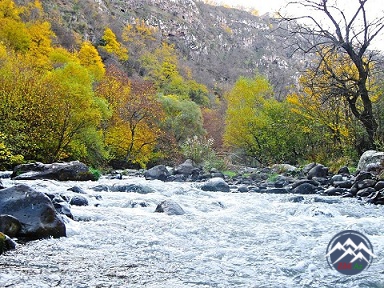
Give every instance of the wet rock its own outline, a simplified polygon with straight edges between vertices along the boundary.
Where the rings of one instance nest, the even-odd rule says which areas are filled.
[[[337,187],[331,187],[325,190],[324,190],[323,194],[329,196],[340,196],[348,192],[349,192],[349,190],[345,188]]]
[[[249,188],[247,186],[243,185],[239,187],[238,187],[237,191],[241,193],[244,193],[249,192]]]
[[[28,240],[50,237],[58,238],[57,237],[66,236],[66,230],[65,225],[62,219],[56,211],[49,197],[44,194],[33,189],[26,185],[19,185],[1,190],[0,207],[1,213],[13,216],[20,222],[21,228],[15,236],[25,238]]]
[[[348,167],[347,166],[343,166],[345,167],[341,167],[338,171],[337,174],[348,175],[350,175],[350,172]]]
[[[15,249],[16,245],[16,242],[15,242],[8,236],[0,232],[0,255],[7,251]]]
[[[313,202],[320,203],[325,203],[330,204],[341,203],[341,201],[342,200],[333,198],[319,197],[315,197],[313,200]]]
[[[110,186],[103,184],[102,185],[98,185],[91,188],[93,191],[97,192],[106,191],[110,191]]]
[[[61,181],[80,181],[97,180],[95,176],[91,173],[88,166],[78,161],[74,161],[66,163],[59,163],[45,164],[38,162],[30,164],[23,164],[16,166],[11,177],[16,180],[26,180],[49,179]]]
[[[155,213],[156,212],[161,213],[165,213],[168,215],[181,215],[185,214],[185,212],[181,207],[180,205],[175,202],[171,200],[166,200],[162,202],[156,207]]]
[[[318,185],[319,187],[320,183],[312,179],[303,179],[295,181],[292,185],[292,189],[294,189],[299,186],[305,183],[307,183],[317,187]]]
[[[0,232],[1,232],[12,238],[16,236],[19,232],[21,228],[21,224],[18,219],[10,215],[0,215]]]
[[[302,196],[293,196],[289,198],[288,201],[290,202],[297,203],[302,202],[304,201],[304,197]]]
[[[53,204],[56,210],[59,214],[64,215],[71,219],[74,219],[73,215],[71,211],[69,203],[65,202],[66,201],[62,201],[60,202],[53,202]]]
[[[70,191],[81,194],[87,194],[81,187],[77,186],[74,186],[68,189],[68,191]]]
[[[71,197],[69,204],[75,206],[88,206],[89,204],[88,199],[85,197],[81,195],[73,195],[75,196]]]
[[[375,187],[374,185],[375,190],[380,191],[378,190],[384,189],[384,181],[378,181],[375,185]]]
[[[186,161],[175,168],[174,173],[175,174],[181,174],[187,176],[191,175],[193,171],[197,168],[191,159],[187,159]]]
[[[151,187],[143,185],[133,184],[115,184],[109,188],[111,192],[133,192],[141,194],[146,194],[153,193],[154,191]]]
[[[298,186],[292,190],[292,193],[297,194],[315,194],[319,191],[318,190],[317,186],[315,186],[309,183],[302,183],[302,184]]]
[[[373,179],[364,179],[364,180],[357,182],[356,181],[357,187],[358,190],[364,189],[370,187],[374,187],[376,185],[377,181]]]
[[[0,189],[4,189],[6,187],[4,187],[2,182],[0,178]]]
[[[131,208],[142,207],[147,207],[151,206],[146,202],[144,201],[131,201],[130,200],[129,205]]]
[[[373,193],[377,192],[376,191],[373,187],[368,187],[363,189],[362,189],[357,192],[356,196],[359,197],[366,197],[372,194]]]
[[[319,178],[326,178],[328,174],[328,168],[321,164],[318,164],[313,167],[313,168],[309,170],[307,177],[308,179]]]
[[[353,182],[350,180],[346,180],[344,181],[336,181],[331,184],[334,186],[340,188],[344,188],[348,189],[352,187],[353,186]]]
[[[222,178],[218,177],[210,179],[201,186],[201,189],[204,191],[209,191],[226,192],[230,192],[230,188],[228,184]]]
[[[144,174],[145,179],[150,180],[157,180],[166,181],[169,176],[171,175],[165,165],[157,165],[145,171]]]

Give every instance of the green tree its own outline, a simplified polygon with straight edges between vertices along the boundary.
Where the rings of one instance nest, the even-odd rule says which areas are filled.
[[[203,122],[201,110],[199,106],[191,100],[182,98],[176,95],[168,95],[164,96],[160,96],[160,101],[164,109],[166,116],[164,121],[162,125],[164,131],[171,135],[176,141],[180,145],[184,142],[189,138],[193,136],[201,136],[205,134],[205,131],[203,127]]]
[[[267,79],[259,75],[254,79],[250,79],[242,77],[236,82],[233,88],[225,97],[228,106],[226,113],[226,125],[224,135],[224,144],[232,151],[239,151],[244,155],[255,159],[262,164],[266,164],[271,161],[276,161],[283,160],[290,158],[287,154],[291,140],[286,136],[290,136],[290,132],[286,131],[288,121],[285,117],[284,113],[285,109],[280,103],[271,98],[273,91]]]

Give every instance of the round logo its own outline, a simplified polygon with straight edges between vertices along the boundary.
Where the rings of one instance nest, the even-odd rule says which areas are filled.
[[[327,261],[330,267],[345,275],[356,275],[369,267],[375,257],[372,245],[366,236],[354,230],[346,230],[339,233],[334,236],[329,243],[327,248],[326,255]]]

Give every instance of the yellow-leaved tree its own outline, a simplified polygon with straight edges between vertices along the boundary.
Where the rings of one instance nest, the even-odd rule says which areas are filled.
[[[117,56],[118,59],[124,61],[128,60],[128,50],[123,44],[118,41],[116,36],[114,32],[109,28],[106,28],[102,37],[102,44],[99,46],[108,53]]]
[[[87,68],[91,73],[91,74],[95,80],[99,80],[104,76],[105,72],[105,68],[102,60],[97,50],[92,44],[92,43],[88,41],[84,41],[82,44],[77,56],[80,61],[80,64]]]

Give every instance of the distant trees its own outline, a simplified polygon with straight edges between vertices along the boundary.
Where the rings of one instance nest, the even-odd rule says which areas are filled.
[[[335,1],[322,0],[320,1],[308,0],[291,1],[288,7],[295,6],[297,11],[305,11],[300,15],[293,17],[280,15],[284,21],[288,21],[288,32],[304,41],[297,41],[296,48],[307,53],[312,53],[317,60],[314,64],[312,81],[306,81],[305,86],[315,91],[320,86],[330,88],[324,90],[323,100],[330,101],[334,98],[340,97],[344,99],[343,103],[347,105],[354,116],[364,127],[366,135],[360,139],[359,151],[375,147],[375,138],[378,126],[377,120],[373,112],[373,102],[374,92],[369,88],[374,76],[373,71],[376,52],[371,49],[376,38],[384,31],[384,14],[380,12],[376,18],[372,13],[380,7],[368,6],[373,2],[368,0],[356,0],[348,2],[348,9]],[[330,57],[334,61],[329,61]]]
[[[302,134],[300,129],[295,129],[298,124],[290,110],[288,105],[284,102],[279,102],[273,98],[273,91],[268,81],[265,77],[258,75],[254,79],[244,78],[239,78],[230,92],[226,95],[226,99],[228,107],[226,114],[226,123],[224,135],[224,145],[232,151],[255,160],[260,164],[267,164],[282,161],[296,162],[300,153],[301,145],[305,146],[302,140]]]

